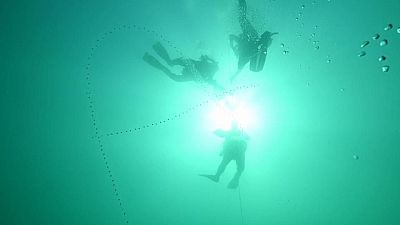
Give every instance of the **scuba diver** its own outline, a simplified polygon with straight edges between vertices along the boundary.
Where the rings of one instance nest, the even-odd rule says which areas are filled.
[[[272,42],[272,36],[279,33],[272,33],[266,30],[260,37],[254,27],[250,23],[247,18],[247,5],[245,0],[239,0],[239,22],[242,32],[239,36],[233,35],[229,35],[230,42],[230,46],[238,59],[238,67],[236,72],[231,78],[232,82],[248,62],[250,62],[250,70],[254,72],[258,72],[262,70],[264,66],[268,48]]]
[[[178,82],[197,81],[203,81],[211,85],[215,88],[220,90],[223,89],[213,78],[218,69],[218,63],[206,55],[202,55],[199,60],[181,58],[171,59],[167,51],[162,44],[158,42],[152,46],[156,53],[171,67],[179,65],[183,67],[181,75],[174,74],[170,69],[165,66],[161,63],[153,56],[146,52],[144,56],[143,55],[143,60],[155,68],[163,72],[169,77],[173,80]]]
[[[228,185],[228,188],[232,189],[236,189],[239,184],[239,179],[241,175],[244,170],[245,164],[245,152],[247,148],[247,144],[249,137],[243,130],[239,128],[237,122],[235,121],[231,124],[231,129],[227,131],[221,130],[221,129],[214,131],[214,134],[220,137],[225,138],[223,145],[223,149],[220,155],[223,157],[223,158],[217,170],[215,175],[203,174],[199,175],[209,179],[215,182],[219,182],[219,178],[224,171],[226,167],[232,160],[236,160],[237,170],[234,176]]]

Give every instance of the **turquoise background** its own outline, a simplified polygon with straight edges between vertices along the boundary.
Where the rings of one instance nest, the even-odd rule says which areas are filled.
[[[330,0],[301,1],[248,0],[249,17],[258,31],[268,30],[279,33],[272,43],[263,72],[254,74],[246,68],[232,85],[227,82],[228,76],[235,71],[235,58],[229,47],[228,34],[240,32],[236,14],[236,0],[112,1],[38,1],[4,1],[0,9],[1,33],[0,39],[1,91],[0,200],[1,204],[0,225],[24,224],[127,224],[184,224],[309,225],[400,224],[400,120],[400,34],[395,31],[400,25],[400,2],[396,0]],[[173,56],[179,56],[174,48],[195,59],[201,54],[209,54],[221,63],[217,79],[229,89],[242,85],[257,85],[234,93],[255,111],[255,122],[248,132],[251,137],[247,154],[246,168],[240,186],[243,220],[240,209],[239,192],[226,189],[226,185],[234,172],[234,165],[230,166],[218,185],[196,176],[200,173],[213,173],[218,163],[221,140],[211,134],[216,125],[208,118],[215,105],[206,104],[180,116],[176,119],[135,132],[106,136],[108,134],[132,129],[163,120],[194,106],[209,98],[203,87],[194,83],[176,83],[143,62],[141,58],[154,42],[160,41],[160,34],[172,43],[166,45]],[[370,38],[377,32],[390,41],[384,48]],[[364,40],[370,40],[366,57],[356,57]],[[388,74],[381,71],[382,65],[391,65]],[[383,29],[390,22],[395,26],[390,32]],[[383,63],[376,59],[383,54],[389,59]],[[89,105],[94,107],[95,127]],[[105,161],[110,167],[110,174],[106,168]],[[134,24],[145,29],[132,28]]]

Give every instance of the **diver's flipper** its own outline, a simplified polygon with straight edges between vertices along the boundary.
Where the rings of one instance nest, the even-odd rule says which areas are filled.
[[[148,53],[145,53],[144,57],[143,55],[143,60],[149,64],[150,65],[162,71],[167,74],[170,74],[171,72],[168,68],[163,65],[154,57]]]
[[[215,182],[219,182],[219,177],[215,175],[201,174],[199,176],[205,177]]]
[[[157,43],[153,45],[153,48],[156,53],[164,60],[166,61],[168,65],[172,66],[173,64],[169,55],[166,49],[162,46],[160,42],[157,42]]]

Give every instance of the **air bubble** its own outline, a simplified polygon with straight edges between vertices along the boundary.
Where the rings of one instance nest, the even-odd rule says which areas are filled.
[[[361,51],[358,55],[358,57],[364,57],[367,53],[365,51]]]
[[[392,29],[393,27],[393,25],[392,24],[388,24],[384,29],[386,31],[388,31]]]
[[[380,37],[381,36],[377,33],[371,38],[374,40],[378,40]]]
[[[383,66],[382,68],[382,72],[386,72],[384,73],[389,72],[390,67],[386,65],[387,66]]]
[[[361,45],[360,47],[363,48],[367,46],[367,44],[368,46],[370,42],[368,41],[364,41]]]
[[[381,45],[382,47],[387,45],[388,44],[388,40],[384,39],[386,40],[382,40],[380,43],[380,47]]]

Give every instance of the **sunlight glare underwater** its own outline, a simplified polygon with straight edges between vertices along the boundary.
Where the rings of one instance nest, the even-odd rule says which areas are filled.
[[[227,95],[222,99],[216,102],[210,110],[209,117],[210,125],[212,129],[219,129],[228,130],[231,126],[232,122],[235,121],[238,123],[239,127],[245,130],[251,130],[256,125],[257,121],[257,114],[252,105],[244,96]]]

